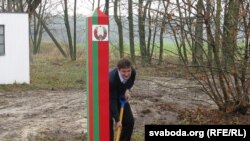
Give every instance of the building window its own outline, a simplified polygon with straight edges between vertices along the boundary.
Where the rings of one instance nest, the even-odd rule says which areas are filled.
[[[4,55],[5,53],[5,36],[4,38],[5,34],[4,25],[0,25],[0,56]]]

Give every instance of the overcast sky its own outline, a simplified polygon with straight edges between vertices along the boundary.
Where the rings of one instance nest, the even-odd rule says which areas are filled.
[[[97,0],[77,0],[77,11],[76,9],[77,14],[80,14],[86,16],[91,15],[93,11],[93,1],[95,2],[94,5],[94,11],[97,7]],[[63,12],[63,7],[64,9],[63,2],[64,4],[63,0],[49,0],[47,5],[48,7],[47,9],[50,13],[55,14],[59,14]],[[69,15],[73,15],[74,0],[68,0],[68,11]],[[100,9],[103,10],[105,2],[105,0],[100,0]]]
[[[92,6],[93,1],[92,3],[93,0],[81,0],[77,0],[77,13],[79,14],[86,15],[90,15],[92,14],[92,10],[93,4]],[[100,8],[102,9],[104,8],[105,0],[100,0]],[[97,0],[94,0],[95,1],[94,8],[95,10],[97,7]],[[68,0],[72,2],[74,1],[72,0]]]

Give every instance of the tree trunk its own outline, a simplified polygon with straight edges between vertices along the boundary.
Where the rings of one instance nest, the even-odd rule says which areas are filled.
[[[108,17],[109,15],[109,0],[105,0],[105,13]]]
[[[33,20],[34,26],[33,31],[34,33],[33,34],[34,38],[31,37],[31,38],[33,45],[33,54],[37,54],[38,50],[37,41],[38,25],[36,21],[36,17],[34,16],[33,15]],[[40,16],[40,13],[39,14]]]
[[[222,9],[221,4],[221,0],[217,0],[217,5],[216,10],[217,8],[216,12],[215,23],[215,32],[218,34],[215,34],[215,39],[216,53],[220,56],[219,52],[220,50],[218,49],[221,49],[221,33],[222,35],[221,28],[221,15]]]
[[[119,0],[115,0],[114,3],[114,18],[118,28],[119,42],[119,48],[120,58],[124,57],[124,53],[123,40],[123,31],[121,17],[118,17],[118,1],[121,1]]]
[[[28,7],[26,12],[29,13],[29,17],[30,16],[34,13],[36,8],[38,7],[41,2],[41,0],[28,0]]]
[[[76,30],[76,23],[77,19],[76,14],[76,10],[77,0],[75,0],[74,3],[74,28],[73,26],[74,32],[73,30],[74,34],[73,32],[74,35],[73,40],[74,40],[73,47],[73,60],[76,60],[76,53],[77,52],[76,48],[77,50],[76,45],[77,47],[76,40],[76,35],[77,37]]]
[[[180,43],[178,47],[178,50],[180,61],[182,60],[186,65],[188,62],[186,47],[185,41],[184,28],[183,17],[180,7],[181,9],[179,0],[177,0],[177,4],[180,20],[179,22],[180,26],[179,24],[180,34]]]
[[[163,0],[164,10],[165,8],[164,14],[161,25],[160,28],[161,26],[160,33],[160,46],[159,55],[159,59],[158,63],[160,66],[163,61],[163,45],[164,47],[163,40],[163,34],[165,30],[166,26],[166,21],[167,15],[168,3],[167,6]]]
[[[150,64],[150,53],[151,43],[152,29],[151,30],[152,24],[152,20],[150,12],[151,14],[151,1],[149,1],[149,4],[147,8],[148,10],[147,9],[148,16],[148,20],[147,18],[148,22],[148,37],[146,51],[146,58],[147,60],[146,59],[147,64]]]
[[[195,50],[194,55],[195,53],[194,57],[196,57],[192,60],[194,60],[193,64],[195,65],[199,65],[203,64],[203,19],[202,10],[203,4],[203,0],[198,0],[197,7],[197,14],[195,31],[195,35],[194,52]]]
[[[71,33],[69,21],[68,17],[68,13],[67,0],[64,0],[64,7],[65,5],[64,9],[65,7],[64,12],[64,21],[67,33],[68,43],[70,54],[71,60],[75,60],[77,58],[74,58],[74,55],[73,46]]]
[[[100,7],[100,0],[98,0],[98,4],[97,5],[99,9]],[[94,4],[94,1],[93,2]]]
[[[13,1],[12,0],[8,0],[7,4],[7,8],[8,10],[6,11],[10,12],[13,12]]]
[[[20,12],[24,12],[23,5],[23,0],[19,0],[20,10]]]
[[[156,46],[155,41],[156,36],[157,32],[158,24],[159,24],[157,20],[158,20],[159,16],[159,13],[161,12],[157,11],[156,18],[155,16],[154,23],[155,25],[153,26],[155,26],[154,31],[153,37],[152,46],[150,53],[150,57],[149,61],[150,65],[152,63],[152,59],[155,47]],[[160,36],[160,40],[164,41],[163,40],[163,36]],[[159,9],[161,4],[159,1],[158,8]],[[160,46],[160,51],[161,49],[161,44]],[[160,62],[163,60],[160,61],[160,59],[158,63]],[[159,57],[161,55],[160,53]],[[163,20],[165,20],[164,18]],[[164,6],[165,8],[165,5]],[[161,54],[161,51],[160,52]]]
[[[226,6],[225,11],[224,21],[223,32],[223,55],[224,67],[228,72],[231,69],[235,59],[235,51],[237,47],[237,31],[239,12],[239,5],[240,1],[238,0],[230,0],[228,4],[227,3],[225,4],[229,6]]]
[[[208,60],[212,65],[213,63],[213,52],[212,54],[213,50],[212,52],[212,46],[208,43],[210,43],[212,39],[210,39],[210,38],[207,34],[208,45],[207,43],[208,53]],[[206,9],[207,7],[206,17],[208,18],[208,22],[211,23],[212,23],[211,20],[211,7],[212,9],[211,1],[210,0],[206,0],[207,4],[207,5]]]
[[[132,0],[128,0],[128,12],[129,28],[129,36],[130,42],[129,40],[130,44],[130,49],[131,59],[134,64],[136,64],[135,52],[134,41],[134,34],[133,19],[133,11],[132,13],[133,9],[132,10],[133,3],[132,5],[133,1]]]
[[[1,12],[5,12],[5,5],[4,7],[5,3],[5,0],[2,0],[2,8]]]
[[[139,33],[140,47],[141,59],[141,63],[143,67],[146,66],[146,49],[145,34],[145,24],[146,10],[147,12],[146,8],[149,3],[149,2],[148,0],[146,4],[143,8],[143,0],[139,0],[139,6],[138,19]]]
[[[35,15],[33,17],[34,26],[33,29],[33,37],[32,39],[32,34],[30,34],[32,43],[33,45],[33,54],[37,54],[39,52],[42,38],[43,28],[41,23],[39,19],[37,22],[37,19]],[[39,6],[39,11],[38,15],[40,19],[43,19],[43,15],[44,15],[45,8],[47,1],[45,1],[44,4]]]
[[[68,56],[66,54],[59,43],[57,41],[46,25],[42,20],[42,18],[41,20],[36,12],[34,12],[34,14],[38,19],[41,23],[43,27],[48,34],[55,44],[56,46],[64,57],[66,58]]]

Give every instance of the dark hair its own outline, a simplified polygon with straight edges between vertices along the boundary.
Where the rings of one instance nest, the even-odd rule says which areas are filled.
[[[132,65],[131,61],[127,58],[123,58],[119,60],[117,64],[117,68],[119,69],[124,68],[128,68],[132,67]]]

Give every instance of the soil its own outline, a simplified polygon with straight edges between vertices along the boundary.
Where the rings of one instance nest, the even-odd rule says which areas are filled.
[[[72,140],[76,141],[81,140],[85,140],[87,131],[86,108],[86,99],[84,90],[76,89],[67,89],[65,90],[32,90],[16,92],[0,92],[0,140],[22,141],[35,140],[56,140],[60,141],[67,140]],[[144,133],[144,125],[149,124],[221,124],[230,124],[233,120],[232,116],[236,118],[239,124],[249,124],[250,115],[249,111],[245,116],[237,115],[223,115],[218,111],[216,109],[216,105],[211,101],[207,95],[203,93],[201,87],[194,81],[177,78],[169,78],[152,77],[148,78],[141,78],[135,82],[133,89],[132,98],[130,102],[135,118],[135,132]],[[199,121],[194,115],[199,115]],[[220,115],[219,121],[215,115]],[[209,119],[209,114],[214,114]]]

